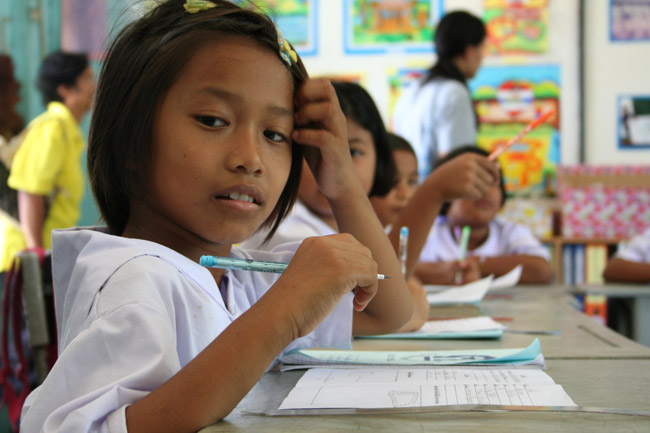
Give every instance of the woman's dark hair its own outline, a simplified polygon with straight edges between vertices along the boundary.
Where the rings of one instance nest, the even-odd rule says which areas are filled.
[[[162,3],[145,16],[122,29],[110,46],[100,75],[91,125],[88,150],[88,167],[91,186],[100,211],[112,234],[122,234],[129,217],[131,199],[140,199],[144,193],[139,187],[148,178],[150,153],[152,142],[154,118],[163,99],[195,52],[208,43],[221,40],[227,35],[236,35],[248,38],[276,53],[281,62],[278,43],[278,33],[272,21],[253,7],[244,8],[223,0],[211,0],[218,6],[192,14],[184,11],[185,0],[170,0]],[[292,147],[292,161],[288,180],[274,209],[261,227],[270,227],[269,238],[291,208],[296,198],[302,164],[302,146],[294,143]],[[288,67],[296,90],[308,76],[300,58]]]
[[[484,23],[477,17],[465,11],[455,11],[447,14],[440,20],[435,30],[434,42],[437,54],[437,61],[430,69],[424,81],[425,83],[438,78],[446,78],[456,80],[466,85],[466,79],[454,63],[454,59],[458,56],[463,54],[468,46],[477,46],[481,44],[487,35],[486,29]]]
[[[483,149],[473,145],[466,145],[453,150],[440,159],[435,163],[434,170],[456,157],[465,153],[474,153],[488,157],[489,153]],[[506,197],[506,191],[501,168],[499,165],[499,185],[501,193],[501,206],[505,205]],[[441,207],[439,214],[445,216],[450,208],[450,202],[445,202]]]
[[[376,166],[374,180],[369,196],[385,196],[393,188],[396,174],[391,150],[388,143],[388,135],[378,110],[372,98],[364,88],[355,83],[341,81],[333,83],[341,108],[346,118],[353,120],[370,133],[373,139],[376,155]]]
[[[46,106],[49,102],[55,101],[62,102],[62,98],[57,89],[59,85],[70,87],[75,87],[79,76],[85,71],[89,64],[86,54],[67,53],[58,51],[47,56],[43,61],[39,69],[36,85],[42,95],[43,102]]]
[[[403,137],[391,132],[388,132],[388,142],[391,152],[400,150],[410,152],[417,160],[417,156],[413,148],[409,142]]]

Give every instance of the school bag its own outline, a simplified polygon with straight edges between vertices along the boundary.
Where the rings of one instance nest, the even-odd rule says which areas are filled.
[[[20,262],[21,256],[15,258],[10,269],[7,274],[2,295],[2,325],[0,339],[0,388],[2,392],[2,400],[0,406],[6,405],[9,419],[14,432],[18,432],[18,426],[23,405],[28,395],[43,377],[35,378],[36,367],[33,363],[43,362],[48,372],[52,367],[57,357],[57,343],[54,314],[54,303],[52,291],[51,266],[51,261],[50,257],[43,248],[32,248],[24,251],[36,253],[40,269],[37,276],[42,284],[45,318],[47,325],[46,335],[30,336],[29,346],[38,346],[41,356],[36,357],[26,351],[24,340],[24,331],[26,327],[23,305],[23,290],[26,279],[34,275],[26,275]],[[27,317],[27,320],[38,321],[37,318]]]

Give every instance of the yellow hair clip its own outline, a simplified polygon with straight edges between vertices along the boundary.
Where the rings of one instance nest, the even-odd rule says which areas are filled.
[[[279,52],[281,57],[290,68],[293,63],[297,62],[298,58],[297,53],[291,47],[289,43],[283,35],[279,30],[277,30],[278,38]]]
[[[195,13],[213,8],[217,6],[216,4],[210,1],[202,0],[186,0],[184,7],[185,11],[189,13]]]

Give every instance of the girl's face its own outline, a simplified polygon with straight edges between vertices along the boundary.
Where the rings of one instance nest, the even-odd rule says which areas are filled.
[[[347,131],[349,147],[355,170],[358,177],[366,193],[369,194],[372,188],[374,181],[376,166],[376,152],[373,138],[370,132],[353,120],[347,118]],[[316,182],[306,163],[304,163],[298,196],[301,201],[313,212],[320,217],[325,218],[329,218],[334,215],[325,196],[320,193]]]
[[[463,199],[458,199],[453,201],[450,206],[447,214],[447,218],[451,226],[461,226],[468,225],[473,228],[479,228],[487,226],[495,217],[501,207],[502,193],[499,185],[493,185],[488,190],[484,196],[477,200]]]
[[[168,231],[170,239],[180,237],[200,246],[205,244],[228,245],[245,240],[265,221],[274,208],[288,179],[291,163],[291,135],[294,124],[293,84],[290,73],[277,54],[244,37],[225,37],[218,42],[208,42],[194,54],[177,80],[163,99],[157,111],[154,123],[149,180],[143,205],[148,211],[143,214],[153,217],[141,222],[164,239]]]
[[[418,176],[417,159],[411,152],[404,150],[396,150],[392,153],[395,164],[397,173],[396,184],[385,197],[371,197],[371,202],[376,213],[381,223],[385,226],[393,223],[402,211],[417,188],[419,180]]]

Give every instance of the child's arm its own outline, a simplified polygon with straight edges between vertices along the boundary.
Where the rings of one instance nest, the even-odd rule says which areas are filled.
[[[431,228],[443,203],[460,197],[475,198],[481,197],[494,182],[498,182],[499,174],[496,164],[490,161],[484,156],[472,153],[466,153],[445,163],[432,172],[417,189],[407,205],[395,222],[389,236],[395,251],[399,251],[399,232],[401,227],[405,226],[409,227],[409,237],[406,275],[410,276],[419,258]]]
[[[618,257],[613,257],[608,263],[604,272],[603,276],[606,281],[611,282],[640,283],[646,283],[650,282],[650,263],[629,261]]]
[[[196,357],[170,379],[145,397],[128,407],[126,413],[128,432],[186,432],[195,431],[226,416],[253,386],[280,352],[292,341],[311,332],[334,308],[344,294],[356,288],[354,308],[363,309],[372,297],[377,287],[376,279],[377,265],[366,248],[348,234],[306,239],[298,249],[290,265],[274,286],[247,311],[230,325]]]
[[[514,254],[512,255],[507,255],[484,258],[480,264],[481,276],[487,276],[492,274],[496,277],[504,275],[520,264],[523,266],[522,272],[519,283],[524,284],[547,284],[551,282],[552,276],[552,269],[550,263],[543,257],[532,255]]]
[[[427,293],[422,284],[417,278],[412,277],[408,279],[407,284],[413,300],[413,313],[411,317],[397,332],[403,333],[415,331],[421,328],[427,321],[430,308],[427,298]]]
[[[333,87],[327,79],[307,80],[299,91],[297,98],[296,129],[293,135],[295,141],[310,146],[306,159],[322,193],[328,200],[332,209],[340,232],[351,234],[369,249],[378,266],[378,272],[392,278],[379,282],[380,289],[373,300],[363,312],[355,312],[353,330],[354,335],[375,334],[394,332],[408,320],[412,313],[412,301],[395,253],[383,230],[354,170],[348,147],[345,118],[341,110]]]

